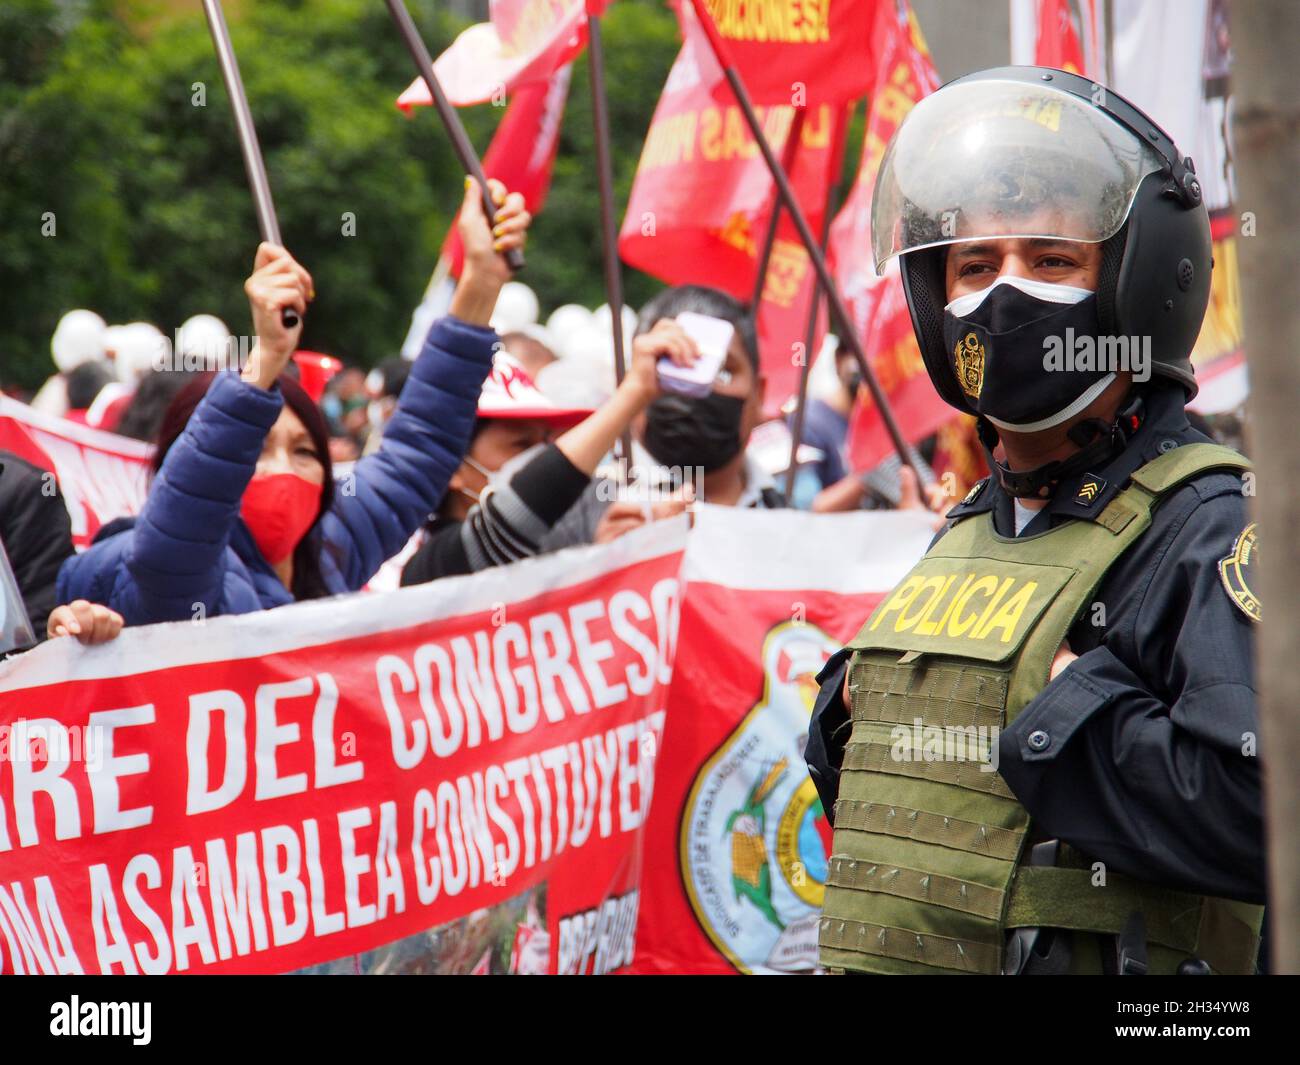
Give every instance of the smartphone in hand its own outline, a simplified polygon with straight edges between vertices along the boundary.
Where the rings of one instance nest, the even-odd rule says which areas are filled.
[[[676,322],[696,344],[701,355],[691,367],[676,366],[669,358],[661,357],[656,364],[661,386],[665,391],[692,397],[703,397],[711,391],[713,382],[725,362],[727,351],[734,333],[734,326],[725,320],[692,312],[682,312],[676,316]]]

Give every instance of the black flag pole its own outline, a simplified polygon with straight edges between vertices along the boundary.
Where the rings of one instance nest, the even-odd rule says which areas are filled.
[[[781,214],[781,200],[779,194],[774,194],[771,214],[759,260],[754,291],[750,305],[756,317],[765,285],[767,272],[775,242]],[[805,116],[805,108],[797,107],[794,112],[790,128],[783,151],[782,166],[788,174],[792,171],[802,132],[802,128]]]
[[[820,287],[815,281],[805,336],[795,415],[793,423],[789,466],[787,471],[786,497],[792,501],[797,470],[797,457],[805,423],[807,395],[810,372],[815,354],[811,351],[815,338],[817,321],[820,313],[822,296]],[[851,110],[840,113],[833,135],[831,179],[828,185],[824,211],[820,246],[824,255],[833,219],[840,205],[836,203],[835,193],[843,166],[843,155]],[[788,172],[790,168],[788,161],[785,165]]]
[[[787,471],[786,488],[786,499],[793,501],[794,487],[798,465],[797,460],[805,423],[807,396],[811,366],[815,355],[812,351],[823,294],[820,284],[814,282],[806,330],[795,413],[793,423],[789,466]],[[823,221],[821,239],[821,248],[825,249],[833,216],[833,186],[828,192]]]
[[[601,220],[606,297],[610,309],[614,359],[617,383],[622,384],[626,370],[622,316],[623,300],[622,280],[618,254],[607,98],[605,87],[603,48],[600,17],[589,3],[587,15],[588,37],[588,58],[591,88]],[[623,462],[620,477],[626,481],[632,460],[630,428],[625,427],[620,439]]]
[[[261,239],[268,243],[283,247],[269,182],[239,69],[220,0],[203,0],[203,5],[223,78],[231,103],[242,154],[258,220]],[[298,326],[299,316],[293,309],[285,308],[280,315],[286,330]]]
[[[747,90],[728,54],[704,0],[690,0],[714,55],[725,75],[753,137],[775,182],[784,209],[788,211],[811,260],[842,338],[848,342],[900,460],[917,474],[918,484],[925,485],[927,481],[913,462],[911,452],[902,435],[888,400],[868,360],[842,298],[835,286],[825,259],[785,172],[775,155],[764,133]]]
[[[432,59],[420,34],[402,0],[386,0],[389,11],[414,61],[417,71],[426,83],[437,111],[452,142],[453,149],[465,173],[478,182],[489,227],[494,227],[497,207],[492,200],[480,159],[471,142],[458,115],[446,97],[435,74]],[[505,253],[505,258],[512,271],[519,272],[526,264],[521,249],[512,249]]]

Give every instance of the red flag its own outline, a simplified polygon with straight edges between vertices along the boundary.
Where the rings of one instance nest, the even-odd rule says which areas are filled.
[[[818,289],[817,278],[811,259],[788,212],[782,212],[756,316],[761,368],[766,379],[764,414],[768,417],[777,417],[787,402],[796,394],[803,361],[814,359],[827,330],[829,317],[827,303],[822,299],[810,344],[808,334],[808,321],[814,294]],[[831,187],[841,171],[848,112],[848,107],[838,110],[828,161],[818,169],[822,179],[818,199],[815,203],[800,203],[818,219],[813,228],[818,231],[829,205]],[[770,212],[776,205],[775,191]],[[795,171],[799,170],[799,161],[796,155]]]
[[[623,261],[671,284],[695,283],[717,287],[747,302],[752,296],[762,242],[774,201],[773,182],[735,100],[720,104],[713,91],[726,82],[690,12],[685,10],[685,41],[667,80],[646,139],[620,235],[619,248]],[[790,180],[814,231],[819,230],[834,159],[833,143],[838,109],[824,103],[808,108]],[[793,304],[811,269],[792,229],[777,241],[767,285]],[[794,119],[793,106],[757,107],[765,136],[778,156],[782,153]],[[788,344],[777,360],[790,370]]]
[[[482,163],[487,176],[501,181],[509,190],[523,195],[527,209],[534,214],[539,213],[545,202],[550,186],[571,75],[571,65],[564,65],[548,81],[527,85],[516,91],[496,131]],[[457,226],[453,220],[440,254],[449,262],[451,276],[460,277],[463,252]]]
[[[513,95],[518,88],[537,82],[544,82],[581,52],[587,37],[586,19],[588,11],[599,16],[607,5],[607,0],[490,0],[490,22],[477,24],[464,31],[433,64],[439,83],[452,105],[465,106]],[[417,77],[398,98],[397,105],[408,112],[413,105],[431,105],[431,96],[422,78]]]
[[[874,82],[874,64],[865,49],[863,28],[872,24],[876,9],[890,0],[704,0],[726,50],[755,104],[842,104],[867,92]],[[680,0],[679,15],[691,6],[689,0]]]
[[[1038,30],[1035,51],[1035,64],[1082,74],[1085,70],[1083,54],[1071,17],[1068,0],[1038,0],[1037,8],[1038,20]]]
[[[892,0],[879,6],[872,31],[873,53],[880,57],[879,79],[873,91],[858,178],[844,207],[833,223],[828,253],[834,275],[869,359],[905,437],[911,444],[935,431],[942,424],[958,415],[937,395],[926,373],[913,332],[896,262],[889,265],[883,277],[876,276],[870,242],[871,198],[879,165],[890,138],[917,100],[937,88],[939,82],[922,35],[906,0]],[[892,442],[868,392],[862,388],[851,419],[848,445],[850,461],[854,469],[871,469],[893,450]]]

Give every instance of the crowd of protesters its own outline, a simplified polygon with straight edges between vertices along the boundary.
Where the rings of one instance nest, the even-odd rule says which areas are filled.
[[[536,324],[536,298],[511,279],[501,253],[524,245],[530,217],[521,198],[492,183],[499,214],[491,230],[474,188],[468,188],[459,218],[466,262],[447,309],[429,325],[414,360],[392,355],[367,372],[297,348],[301,326],[285,327],[282,311],[304,314],[315,295],[311,275],[285,249],[262,244],[245,287],[257,341],[233,371],[221,358],[236,349],[226,325],[210,315],[195,315],[178,330],[173,358],[160,331],[144,322],[112,327],[87,309],[65,314],[51,341],[56,372],[31,400],[36,411],[152,443],[152,479],[141,513],[103,525],[88,550],[75,554],[64,501],[36,466],[0,451],[0,536],[35,639],[71,635],[88,644],[111,639],[124,626],[241,613],[361,589],[409,543],[400,580],[404,586],[472,572],[569,546],[610,541],[646,523],[682,513],[698,497],[715,504],[766,509],[797,505],[820,512],[886,507],[943,510],[948,501],[936,483],[923,493],[913,472],[895,457],[866,472],[851,469],[845,447],[860,371],[843,345],[826,360],[835,366],[806,406],[802,435],[812,457],[799,469],[792,502],[778,487],[775,470],[747,446],[763,417],[764,384],[754,320],[742,303],[713,288],[683,285],[660,292],[637,316],[624,315],[628,371],[616,386],[608,351],[610,319],[570,304],[555,311],[546,327]],[[733,326],[731,341],[710,392],[694,398],[662,390],[659,361],[689,368],[700,352],[676,319],[685,312],[708,315]],[[631,463],[613,464],[617,440],[631,433]],[[929,448],[923,444],[912,460],[925,476]],[[348,476],[349,491],[335,490],[338,475]]]

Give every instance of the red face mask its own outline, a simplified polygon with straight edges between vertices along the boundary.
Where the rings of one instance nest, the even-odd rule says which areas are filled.
[[[241,498],[241,514],[263,556],[273,565],[289,557],[318,516],[323,487],[295,474],[283,473],[253,477]]]

